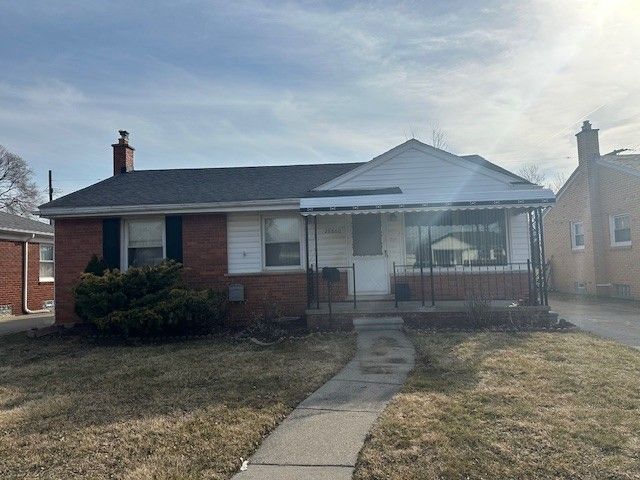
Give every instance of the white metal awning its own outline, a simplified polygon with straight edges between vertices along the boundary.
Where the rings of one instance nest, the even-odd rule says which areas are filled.
[[[550,189],[519,189],[518,190],[467,194],[460,192],[444,197],[436,198],[427,194],[396,193],[352,196],[354,195],[324,197],[304,198],[300,200],[300,210],[302,215],[329,215],[382,212],[398,212],[502,208],[546,207],[555,203],[555,196]]]

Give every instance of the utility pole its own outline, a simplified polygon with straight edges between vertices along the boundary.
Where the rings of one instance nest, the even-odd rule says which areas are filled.
[[[49,170],[48,173],[48,187],[49,201],[52,201],[53,199],[52,177],[52,170]]]
[[[52,170],[48,170],[48,192],[49,200],[50,202],[53,200],[53,196],[52,177]],[[49,220],[50,225],[53,225],[53,218]]]

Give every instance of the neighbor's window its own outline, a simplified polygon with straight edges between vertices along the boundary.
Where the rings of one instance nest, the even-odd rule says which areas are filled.
[[[611,239],[611,244],[615,246],[622,245],[631,245],[630,215],[626,214],[622,215],[618,215],[610,217]]]
[[[584,231],[582,222],[572,222],[571,225],[571,234],[572,250],[581,250],[585,248],[585,242]]]
[[[265,267],[295,267],[301,265],[300,246],[300,222],[299,218],[293,217],[266,217],[264,220],[264,247]]]
[[[40,281],[53,281],[54,277],[54,246],[50,244],[40,244],[39,248],[40,252],[39,269],[39,275]]]
[[[433,266],[450,266],[503,265],[507,263],[507,245],[505,213],[501,210],[432,212],[405,214],[405,231],[407,264],[419,266],[421,256],[423,265],[429,265],[429,227],[431,231]]]
[[[128,220],[126,223],[127,266],[130,267],[136,267],[160,264],[164,258],[164,223],[162,219],[142,219],[140,220]]]

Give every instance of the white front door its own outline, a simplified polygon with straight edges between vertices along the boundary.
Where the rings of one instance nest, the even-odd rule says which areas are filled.
[[[379,214],[358,214],[351,216],[351,247],[352,259],[355,266],[356,283],[355,287],[357,295],[364,294],[389,294],[389,283],[388,264],[386,256],[386,238],[383,217]],[[349,283],[349,292],[353,294],[353,279]]]

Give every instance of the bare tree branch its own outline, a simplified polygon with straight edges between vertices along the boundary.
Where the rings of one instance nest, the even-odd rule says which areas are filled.
[[[436,124],[433,124],[431,130],[431,134],[432,146],[439,149],[446,149],[447,145],[447,136],[445,131]]]
[[[28,215],[35,209],[40,200],[40,196],[33,178],[33,173],[25,160],[0,145],[0,210],[15,214]]]
[[[563,172],[556,172],[553,178],[549,183],[549,187],[556,195],[563,186],[567,180],[567,175]]]
[[[543,185],[546,180],[546,175],[539,168],[538,164],[526,164],[521,167],[518,171],[518,175],[528,181],[534,184],[539,185]]]

